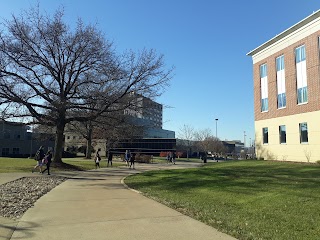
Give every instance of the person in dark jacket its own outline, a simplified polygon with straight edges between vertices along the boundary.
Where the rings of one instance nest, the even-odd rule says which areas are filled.
[[[112,163],[113,153],[110,151],[108,151],[108,158],[107,167],[109,167],[109,162],[111,167],[112,167]]]
[[[40,146],[40,147],[37,151],[35,155],[35,159],[37,162],[37,163],[32,170],[32,174],[38,167],[39,169],[39,173],[42,173],[42,161],[45,155],[44,153],[44,149],[43,146]]]
[[[132,169],[136,169],[134,168],[135,158],[135,154],[133,154],[135,153],[131,154],[130,161],[130,170],[131,168],[132,166]]]
[[[101,160],[100,151],[102,150],[99,148],[96,153],[94,160],[95,161],[95,165],[96,169],[99,168],[100,168],[100,164],[99,164]]]
[[[43,159],[43,164],[46,164],[46,169],[45,169],[41,172],[44,173],[46,171],[48,171],[48,175],[50,175],[50,167],[52,160],[52,153],[50,149],[46,154],[44,158]]]

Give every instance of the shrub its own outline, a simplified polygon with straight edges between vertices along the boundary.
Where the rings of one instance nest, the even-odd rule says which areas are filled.
[[[181,151],[177,151],[176,153],[176,157],[180,158],[184,156],[186,156],[186,154],[185,153]]]
[[[167,156],[167,152],[160,152],[159,156],[162,157],[166,157]]]
[[[151,155],[144,155],[136,154],[135,159],[137,162],[144,163],[150,163],[151,161]]]

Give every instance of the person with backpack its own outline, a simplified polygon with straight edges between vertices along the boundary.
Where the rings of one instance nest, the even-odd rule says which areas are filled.
[[[175,161],[176,157],[176,153],[174,152],[172,152],[172,163],[175,164],[176,164]]]
[[[109,162],[111,167],[112,167],[112,162],[113,154],[109,149],[108,154],[108,158],[107,167],[109,167]]]
[[[100,154],[101,149],[99,148],[97,151],[97,152],[94,159],[95,163],[96,170],[98,168],[100,168],[100,167],[99,163],[101,159]]]
[[[38,167],[39,169],[39,173],[42,173],[42,161],[45,155],[44,154],[44,150],[43,146],[40,146],[40,147],[37,151],[34,158],[37,162],[37,163],[32,170],[32,174]]]
[[[52,175],[50,173],[50,167],[52,160],[52,154],[51,150],[48,150],[48,151],[42,161],[42,164],[46,164],[46,170],[45,168],[42,172],[42,174],[46,171],[48,171],[48,175]]]
[[[132,169],[136,169],[134,167],[135,159],[135,155],[133,152],[130,157],[130,170],[132,166]]]
[[[130,150],[126,150],[125,155],[125,161],[126,161],[128,168],[131,160],[131,154]]]

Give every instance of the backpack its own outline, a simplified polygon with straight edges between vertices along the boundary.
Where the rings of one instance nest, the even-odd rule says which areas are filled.
[[[47,164],[48,163],[48,159],[47,156],[45,157],[44,158],[42,161],[43,164]]]
[[[34,160],[39,161],[40,159],[40,151],[38,150],[35,155],[34,158]]]

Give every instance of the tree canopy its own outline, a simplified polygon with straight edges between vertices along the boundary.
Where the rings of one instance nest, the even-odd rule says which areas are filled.
[[[162,93],[171,78],[172,68],[166,69],[162,55],[158,55],[155,50],[144,49],[137,53],[130,50],[120,54],[116,52],[112,42],[108,41],[103,33],[94,25],[86,25],[80,19],[73,30],[64,20],[64,10],[58,9],[53,16],[41,13],[38,7],[24,12],[18,16],[13,15],[11,20],[7,20],[2,23],[3,28],[0,34],[0,107],[2,111],[2,118],[40,124],[56,127],[56,136],[54,154],[54,162],[61,162],[61,157],[63,145],[63,134],[66,124],[76,121],[83,122],[94,120],[103,114],[123,110],[132,104],[130,93],[134,92],[152,98]]]

